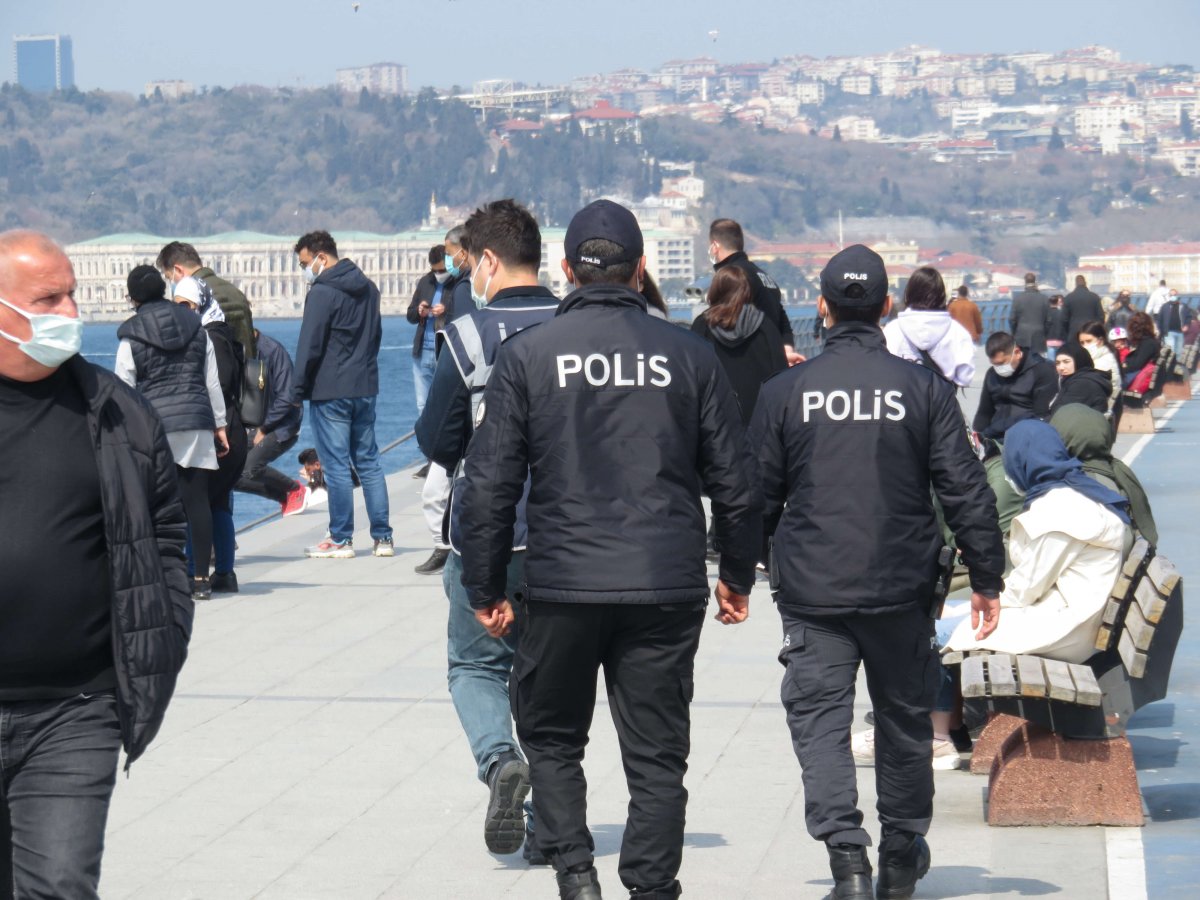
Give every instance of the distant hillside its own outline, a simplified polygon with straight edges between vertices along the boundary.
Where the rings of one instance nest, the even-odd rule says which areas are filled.
[[[701,215],[731,215],[762,237],[798,236],[838,216],[920,216],[956,230],[965,248],[985,253],[1066,255],[1118,240],[1200,238],[1200,180],[1180,179],[1162,165],[1121,157],[1087,157],[1063,152],[1027,151],[1006,162],[945,164],[883,146],[756,130],[731,122],[715,126],[677,119],[646,120],[640,146],[624,135],[584,135],[575,127],[513,136],[506,146],[480,127],[470,109],[457,102],[440,102],[429,92],[405,100],[325,91],[220,90],[171,102],[97,92],[39,96],[5,85],[0,91],[0,227],[38,227],[65,241],[114,232],[200,234],[242,229],[289,234],[317,227],[395,232],[419,224],[434,192],[440,203],[467,204],[509,195],[529,204],[544,223],[562,225],[584,201],[603,191],[641,197],[658,183],[653,159],[696,160],[709,192]],[[1023,222],[1013,224],[1008,213],[1025,209]]]

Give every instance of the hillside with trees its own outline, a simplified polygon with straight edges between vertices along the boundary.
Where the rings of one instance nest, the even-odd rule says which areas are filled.
[[[314,227],[394,232],[419,225],[433,193],[441,204],[465,205],[500,196],[514,196],[530,205],[545,224],[563,225],[580,205],[602,192],[641,198],[662,183],[656,160],[694,160],[708,190],[702,215],[732,215],[764,239],[828,235],[840,211],[847,217],[919,217],[954,235],[961,249],[1044,264],[1098,246],[1133,240],[1200,238],[1200,180],[1182,179],[1161,163],[1042,150],[1024,151],[1005,161],[936,163],[929,156],[878,145],[759,130],[731,121],[712,126],[681,119],[646,119],[639,144],[627,132],[600,130],[586,136],[574,122],[501,140],[459,101],[439,101],[430,90],[409,98],[256,88],[220,89],[174,101],[101,92],[36,95],[5,84],[0,90],[0,227],[37,227],[67,241],[126,230],[189,236],[241,229],[290,234]]]

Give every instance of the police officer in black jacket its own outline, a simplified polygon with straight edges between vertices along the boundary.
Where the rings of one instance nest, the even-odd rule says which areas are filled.
[[[759,460],[765,506],[764,527],[773,537],[771,579],[785,634],[780,659],[786,668],[781,695],[804,778],[807,828],[814,838],[827,842],[838,900],[871,898],[871,870],[865,849],[870,843],[859,809],[850,739],[856,672],[863,663],[875,713],[876,776],[881,827],[878,898],[908,898],[930,863],[925,835],[932,816],[932,711],[939,671],[931,608],[941,541],[930,491],[931,482],[972,577],[972,623],[989,634],[998,621],[1004,557],[994,500],[982,466],[971,449],[952,385],[926,367],[889,355],[878,322],[888,312],[887,277],[881,257],[859,244],[834,255],[822,273],[818,312],[831,327],[823,354],[764,383],[747,437]]]
[[[648,314],[639,289],[645,266],[641,231],[629,210],[603,199],[577,213],[566,232],[564,274],[578,288],[562,301],[556,317],[507,340],[487,383],[480,425],[468,449],[461,505],[463,583],[480,620],[494,637],[504,635],[514,619],[504,579],[513,544],[513,522],[527,472],[531,480],[526,513],[528,529],[520,639],[513,665],[512,704],[519,740],[528,759],[539,820],[535,843],[556,867],[561,899],[588,900],[601,897],[586,818],[586,784],[581,765],[594,705],[598,669],[602,666],[631,796],[619,867],[622,882],[640,898],[677,898],[686,797],[683,780],[689,748],[693,664],[709,592],[702,492],[711,498],[721,559],[716,592],[722,623],[744,621],[761,533],[760,498],[745,451],[736,397],[713,351],[701,338]]]

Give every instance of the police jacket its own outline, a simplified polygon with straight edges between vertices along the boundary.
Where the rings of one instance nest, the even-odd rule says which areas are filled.
[[[743,428],[734,393],[712,349],[699,337],[646,313],[645,298],[626,287],[599,284],[582,287],[563,300],[554,318],[507,341],[488,380],[481,420],[466,457],[466,483],[461,495],[464,583],[472,606],[483,607],[505,595],[505,571],[513,544],[513,524],[527,469],[532,479],[527,511],[529,537],[525,568],[528,598],[562,602],[657,604],[704,602],[708,596],[702,491],[711,497],[723,581],[742,594],[751,588],[760,535],[759,496],[751,465],[744,455]]]
[[[794,346],[795,342],[794,335],[790,320],[783,308],[781,290],[771,277],[750,260],[744,252],[737,251],[714,265],[714,271],[729,266],[733,266],[742,269],[748,277],[754,303],[779,330],[785,345]]]
[[[952,385],[932,370],[889,354],[878,326],[849,322],[831,328],[823,354],[773,377],[763,386],[748,434],[748,446],[759,462],[764,500],[764,529],[773,536],[772,581],[779,584],[775,602],[795,613],[813,615],[892,612],[929,604],[938,575],[937,556],[942,543],[930,491],[931,483],[968,567],[974,590],[1000,591],[1005,559],[994,499],[983,466],[972,451]]]
[[[88,423],[94,439],[111,581],[111,617],[118,717],[128,765],[138,758],[157,734],[176,685],[177,676],[186,659],[194,612],[185,565],[186,521],[177,488],[175,463],[161,422],[149,405],[111,373],[77,356],[63,364],[86,399]]]
[[[162,299],[141,304],[134,315],[118,328],[118,337],[129,342],[136,370],[136,387],[157,410],[168,433],[196,430],[213,430],[216,425],[206,385],[207,338],[198,315],[184,306]]]
[[[487,306],[448,324],[444,331],[444,347],[437,364],[424,409],[415,426],[416,437],[423,454],[434,463],[455,474],[448,503],[449,531],[443,536],[455,550],[461,550],[460,507],[456,497],[462,485],[461,463],[474,430],[475,417],[482,400],[488,379],[503,342],[524,329],[553,318],[559,302],[552,292],[541,286],[521,286],[498,291]],[[515,524],[513,549],[525,549],[527,530],[522,501]]]
[[[372,397],[378,394],[378,353],[381,342],[380,291],[351,260],[341,259],[318,275],[307,294],[295,361],[294,400],[318,401]]]
[[[974,430],[987,437],[1002,439],[1007,429],[1017,422],[1029,418],[1047,419],[1050,413],[1050,405],[1058,390],[1058,376],[1054,365],[1035,353],[1025,351],[1020,366],[1011,376],[1002,377],[990,366],[986,373],[978,407],[972,426]]]

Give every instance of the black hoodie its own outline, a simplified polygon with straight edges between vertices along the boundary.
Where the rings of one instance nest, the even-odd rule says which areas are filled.
[[[788,366],[782,349],[783,341],[776,326],[755,306],[747,303],[742,309],[734,328],[730,330],[712,326],[708,322],[707,311],[696,318],[690,330],[712,343],[717,356],[731,383],[740,405],[743,424],[749,424],[762,382]]]
[[[351,260],[341,259],[319,274],[307,294],[295,361],[294,397],[296,402],[373,397],[378,394],[378,353],[381,341],[380,291]]]

